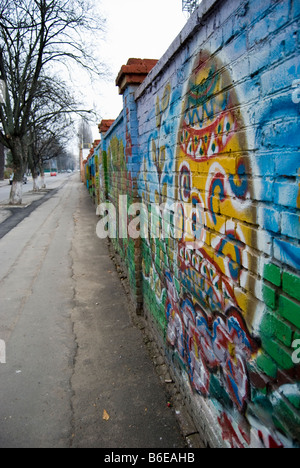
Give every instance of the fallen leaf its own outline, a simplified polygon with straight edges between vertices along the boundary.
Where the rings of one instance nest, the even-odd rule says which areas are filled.
[[[106,410],[104,410],[103,413],[103,420],[107,421],[111,418],[110,417]]]

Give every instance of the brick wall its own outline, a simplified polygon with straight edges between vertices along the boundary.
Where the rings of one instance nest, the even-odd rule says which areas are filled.
[[[124,98],[124,109],[119,119],[102,138],[103,151],[107,157],[108,198],[118,207],[118,194],[129,194],[128,207],[134,202],[140,201],[146,212],[140,220],[146,226],[140,239],[114,240],[115,247],[126,262],[134,297],[147,316],[164,351],[172,373],[186,398],[203,438],[212,446],[239,447],[298,447],[300,443],[300,370],[297,347],[300,336],[300,239],[299,74],[299,1],[293,0],[234,0],[226,1],[204,0],[154,69],[155,61],[145,70],[140,62],[139,74],[123,67],[116,81]],[[160,235],[152,236],[151,219],[155,222]],[[128,227],[134,216],[126,218]],[[159,205],[165,207],[160,217]]]
[[[112,218],[111,222],[114,226],[114,231],[109,234],[111,242],[118,257],[118,261],[127,272],[132,299],[136,312],[140,313],[142,308],[141,285],[142,279],[140,249],[141,239],[133,239],[128,233],[128,227],[131,221],[130,208],[137,200],[136,174],[138,165],[137,160],[138,156],[135,131],[137,132],[137,121],[134,117],[135,110],[129,112],[131,98],[134,102],[133,93],[126,89],[124,100],[124,109],[116,121],[102,121],[99,127],[102,139],[99,149],[99,175],[98,198],[101,203],[109,202]],[[133,85],[135,90],[138,85]]]

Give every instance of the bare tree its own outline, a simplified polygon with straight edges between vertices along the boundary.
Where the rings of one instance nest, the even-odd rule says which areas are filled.
[[[43,162],[57,156],[49,151],[49,146],[52,150],[53,142],[58,143],[65,148],[69,142],[72,135],[75,135],[74,114],[81,116],[89,115],[90,111],[79,109],[76,101],[69,90],[67,84],[60,79],[56,78],[43,77],[39,81],[37,88],[30,115],[28,129],[28,161],[29,167],[32,173],[34,184],[34,190],[38,190],[37,178],[40,172],[42,179],[42,188],[45,188],[44,167]],[[61,152],[65,155],[65,149]]]
[[[70,121],[62,114],[55,119],[55,122],[51,122],[51,126],[45,124],[32,126],[29,135],[28,160],[28,165],[33,177],[33,190],[35,191],[39,190],[38,179],[39,173],[41,177],[41,188],[46,188],[44,173],[44,164],[45,162],[57,157],[61,154],[65,154],[65,148],[67,147],[70,140],[70,134],[75,133],[75,129]]]
[[[92,8],[92,3],[88,0],[0,0],[0,78],[5,85],[4,90],[3,103],[0,107],[0,142],[10,150],[13,158],[14,179],[10,199],[11,203],[22,203],[22,179],[28,160],[28,136],[30,132],[30,119],[34,103],[37,95],[40,78],[52,75],[51,69],[56,62],[67,64],[73,61],[92,73],[103,74],[103,69],[99,63],[95,63],[95,59],[82,39],[86,36],[90,37],[93,31],[99,32],[103,27],[104,21],[100,19]]]

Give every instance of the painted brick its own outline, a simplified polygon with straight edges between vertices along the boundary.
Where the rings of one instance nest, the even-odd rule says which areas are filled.
[[[299,0],[292,0],[292,14],[294,18],[299,17],[300,15],[300,4]]]
[[[249,225],[244,225],[240,223],[237,223],[237,229],[243,231],[245,239],[245,244],[254,249],[263,251],[265,254],[270,255],[272,250],[272,236],[265,231],[263,231]]]
[[[248,41],[249,47],[251,47],[263,40],[268,36],[269,32],[269,21],[268,21],[264,18],[261,20],[256,22],[249,31],[248,36]]]
[[[297,27],[295,24],[295,28],[292,29],[288,37],[286,36],[286,32],[284,31],[280,34],[277,35],[271,39],[271,45],[269,59],[270,63],[275,64],[280,60],[281,60],[295,52],[297,48],[297,37],[298,39],[297,31]]]
[[[274,361],[266,354],[265,353],[261,353],[257,359],[257,364],[260,369],[268,376],[274,379],[276,378],[277,374],[277,370],[278,368]]]
[[[291,404],[296,408],[299,410],[300,410],[300,396],[299,391],[298,389],[298,394],[291,395],[287,395],[286,397]]]
[[[265,206],[259,208],[258,215],[258,220],[261,227],[269,231],[276,233],[280,232],[281,226],[281,215],[280,211],[276,208],[269,207]]]
[[[289,325],[280,319],[280,317],[275,314],[267,313],[264,317],[260,330],[262,334],[266,336],[280,341],[287,346],[291,346],[293,333]]]
[[[271,10],[266,17],[262,18],[259,22],[258,20],[249,31],[249,43],[250,47],[259,42],[265,39],[272,33],[282,26],[287,22],[289,14],[289,5],[287,1],[282,1]]]
[[[264,268],[264,279],[265,279],[270,282],[274,285],[277,286],[281,286],[281,269],[277,266],[273,264],[266,264]]]
[[[262,145],[266,148],[274,147],[275,148],[295,148],[300,145],[300,138],[298,128],[298,122],[296,117],[295,119],[288,121],[281,121],[267,125],[263,128],[262,135]]]
[[[300,239],[300,221],[299,214],[296,214],[287,212],[283,212],[282,214],[281,221],[282,224],[281,231],[282,234],[296,239]]]
[[[282,176],[287,176],[296,177],[298,174],[300,163],[300,156],[298,151],[293,152],[285,151],[283,156],[282,152],[273,154],[273,156],[275,163],[275,175]]]
[[[264,0],[264,1],[260,3],[256,2],[250,2],[247,6],[248,11],[247,12],[247,16],[248,16],[252,26],[261,18],[266,16],[272,5],[272,0]]]
[[[286,242],[288,241],[278,239],[274,239],[274,258],[283,263],[297,269],[300,269],[300,249],[299,245],[296,245],[291,242]]]
[[[287,431],[291,430],[292,434],[295,430],[298,435],[299,434],[300,420],[300,415],[296,408],[289,403],[289,401],[282,398],[280,398],[276,404],[274,414],[274,418],[278,418],[282,425]]]
[[[223,31],[220,29],[214,33],[210,41],[211,50],[214,52],[218,51],[223,45],[224,42],[223,37]]]
[[[283,275],[283,291],[284,291],[292,297],[299,300],[300,302],[300,277],[294,274],[288,272],[284,272]]]
[[[276,290],[273,288],[264,284],[263,289],[263,298],[266,305],[272,309],[275,310],[276,306]]]
[[[284,89],[291,86],[292,83],[299,74],[300,67],[298,58],[291,58],[291,59],[277,66],[275,70],[269,70],[264,73],[261,78],[262,94],[264,96],[271,94]],[[274,73],[276,73],[277,78],[278,79],[274,80]]]
[[[259,46],[259,48],[255,48],[249,55],[249,68],[250,76],[252,77],[259,72],[268,66],[270,51],[270,45],[268,44],[264,44]]]
[[[249,181],[249,185],[251,188],[252,199],[259,201],[272,202],[273,200],[273,189],[274,181],[272,180],[255,178],[251,181]]]
[[[272,340],[271,338],[262,336],[262,344],[263,348],[268,355],[283,369],[287,370],[293,368],[294,365],[292,361],[292,353],[288,349],[283,346],[285,345],[281,345],[276,341]]]
[[[260,150],[256,153],[254,157],[252,157],[252,166],[253,176],[268,177],[274,177],[275,169],[275,163],[273,154],[270,150],[266,151],[263,151],[261,147]]]
[[[283,317],[294,325],[300,329],[300,305],[291,299],[285,296],[281,295],[279,299],[279,307],[278,311],[282,317]]]

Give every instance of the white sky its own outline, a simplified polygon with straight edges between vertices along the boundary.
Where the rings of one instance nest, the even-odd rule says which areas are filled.
[[[112,119],[117,118],[122,108],[122,98],[118,93],[118,89],[115,85],[115,80],[122,65],[127,63],[129,58],[141,58],[160,59],[187,22],[187,16],[182,12],[182,0],[98,0],[102,15],[107,20],[105,40],[99,50],[99,58],[109,66],[112,76],[108,80],[97,85],[93,95],[89,100],[94,102],[99,110],[99,122],[103,119]],[[100,137],[96,127],[93,131],[95,140]]]

